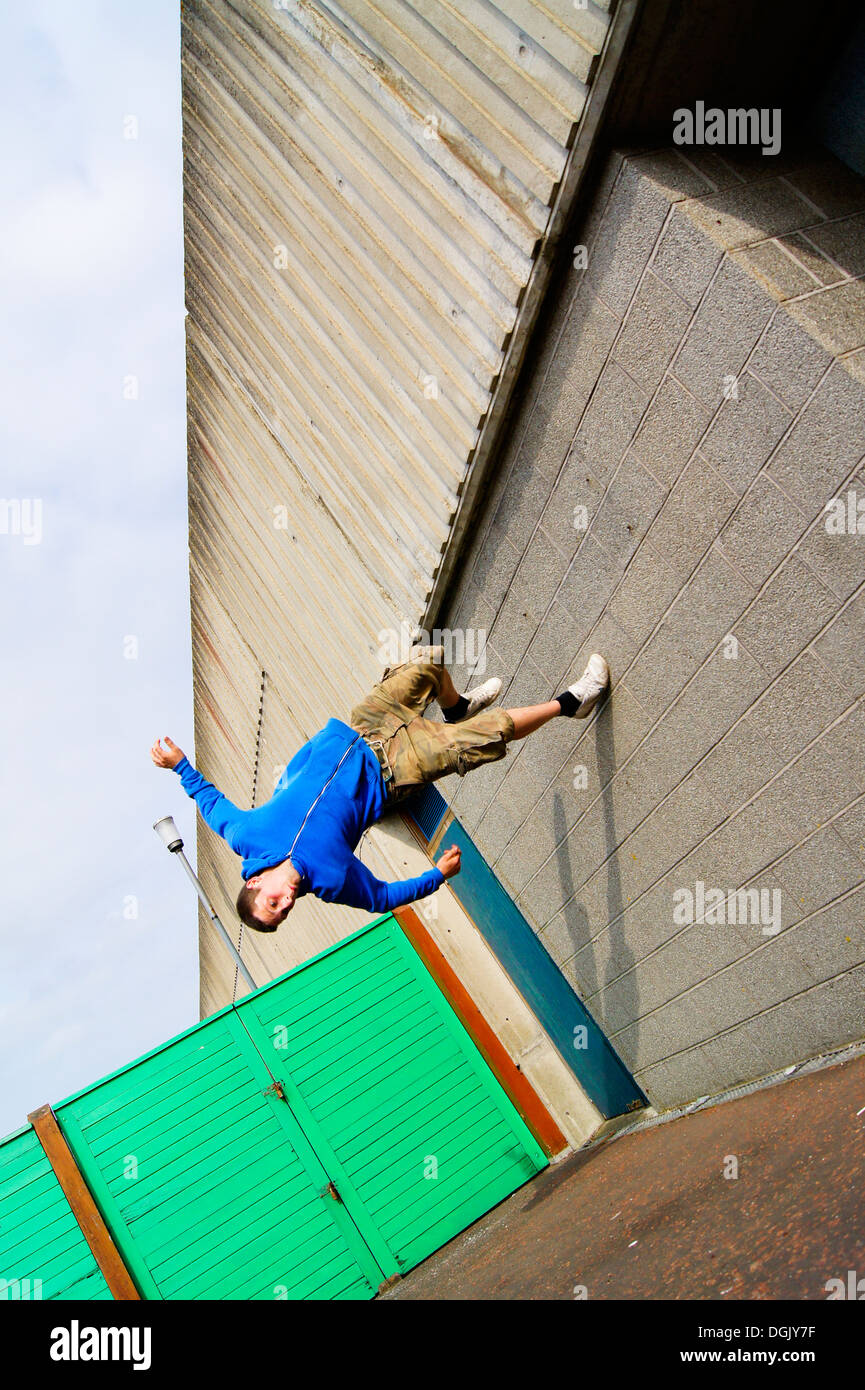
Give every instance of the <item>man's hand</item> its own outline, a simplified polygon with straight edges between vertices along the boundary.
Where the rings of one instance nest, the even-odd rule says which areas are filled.
[[[435,865],[441,872],[446,880],[454,876],[459,873],[461,865],[461,851],[456,845],[452,845],[445,851]]]
[[[185,756],[182,750],[174,744],[168,736],[164,736],[163,740],[157,739],[152,746],[150,752],[152,760],[157,767],[173,769]],[[162,740],[167,745],[167,751],[161,747]]]

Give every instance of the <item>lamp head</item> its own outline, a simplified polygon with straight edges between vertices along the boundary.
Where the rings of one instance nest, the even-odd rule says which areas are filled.
[[[154,829],[170,852],[175,853],[183,848],[183,841],[171,816],[166,816],[154,823]]]

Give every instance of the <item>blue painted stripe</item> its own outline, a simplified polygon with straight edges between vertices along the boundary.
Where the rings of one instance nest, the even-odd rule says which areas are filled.
[[[462,852],[461,872],[448,883],[588,1096],[606,1118],[622,1114],[636,1101],[647,1104],[647,1099],[604,1034],[494,874],[459,821],[454,819],[447,830],[447,842],[457,844]],[[576,1048],[575,1038],[585,1036],[586,1047]],[[585,1035],[577,1034],[577,1028],[585,1028]]]

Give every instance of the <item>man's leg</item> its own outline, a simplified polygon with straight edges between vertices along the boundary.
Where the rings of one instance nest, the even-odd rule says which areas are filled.
[[[558,697],[533,706],[505,709],[499,706],[489,707],[470,717],[444,723],[417,717],[394,738],[394,790],[399,791],[455,772],[462,775],[484,764],[504,757],[510,740],[525,737],[557,716],[586,717],[609,684],[609,670],[603,658],[594,654],[582,677]],[[442,663],[438,666],[439,702],[446,711],[457,692]]]
[[[597,654],[593,654],[581,678],[558,697],[532,706],[515,708],[506,711],[514,725],[513,739],[521,739],[540,728],[552,718],[562,715],[573,717],[586,717],[609,684],[609,669],[605,660]],[[449,676],[445,673],[450,689],[457,695]],[[443,705],[441,696],[439,702],[444,709],[450,707],[450,699]]]
[[[454,732],[451,737],[459,747],[457,771],[462,772],[505,755],[505,745],[512,740],[524,738],[558,716],[586,719],[609,686],[610,680],[609,667],[603,657],[596,653],[591,656],[581,677],[557,697],[531,706],[507,709],[495,708],[485,710],[475,717],[450,725]]]
[[[582,677],[558,697],[537,705],[506,710],[499,706],[486,707],[465,719],[460,708],[456,719],[447,720],[447,712],[467,699],[459,694],[444,664],[442,648],[438,648],[432,661],[416,660],[394,669],[374,691],[375,702],[368,712],[364,705],[351,712],[351,726],[386,737],[393,776],[389,785],[389,798],[394,799],[423,784],[456,771],[460,776],[485,763],[505,757],[507,743],[515,738],[523,738],[557,716],[586,717],[609,683],[609,671],[602,657],[593,655]],[[422,712],[430,699],[436,699],[446,716],[446,723],[424,719]],[[373,728],[381,719],[381,705],[391,700],[404,721],[383,721],[381,729]]]
[[[459,701],[460,695],[453,683],[451,676],[446,667],[443,666],[439,691],[437,701],[443,711],[450,709]]]
[[[551,718],[562,713],[561,706],[558,699],[541,704],[507,711],[513,719],[516,731],[513,737],[520,738],[540,727]],[[443,712],[451,709],[462,698],[456,688],[446,667],[442,664],[439,690],[437,700]]]
[[[551,719],[562,714],[562,708],[558,698],[529,707],[523,707],[506,710],[514,724],[514,740],[521,739],[541,727]]]
[[[495,703],[502,689],[502,681],[498,678],[491,678],[463,694],[458,691],[444,664],[444,647],[432,648],[418,648],[419,658],[422,662],[425,655],[431,654],[436,665],[438,680],[438,691],[432,696],[440,706],[447,723],[461,722]]]
[[[562,705],[559,698],[528,707],[511,708],[506,711],[512,720],[514,725],[513,740],[521,739],[540,728],[551,719],[563,714]]]

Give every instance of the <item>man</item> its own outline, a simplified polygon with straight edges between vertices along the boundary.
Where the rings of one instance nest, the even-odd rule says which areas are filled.
[[[333,718],[297,752],[284,771],[270,800],[254,810],[241,811],[200,775],[170,738],[155,741],[150,754],[156,766],[175,769],[206,823],[242,858],[243,884],[236,904],[241,921],[258,931],[275,931],[302,895],[311,892],[322,899],[382,913],[431,893],[460,870],[460,850],[452,845],[429,870],[415,878],[389,883],[377,879],[353,853],[364,831],[388,809],[423,784],[456,771],[460,775],[505,755],[509,741],[525,737],[556,716],[586,718],[610,683],[605,658],[593,653],[582,677],[558,697],[538,705],[507,710],[493,705],[502,683],[495,678],[465,695],[459,695],[444,665],[443,647],[421,648],[410,661],[385,671],[381,682],[351,711],[350,726]],[[438,701],[445,723],[422,717],[430,701]]]

